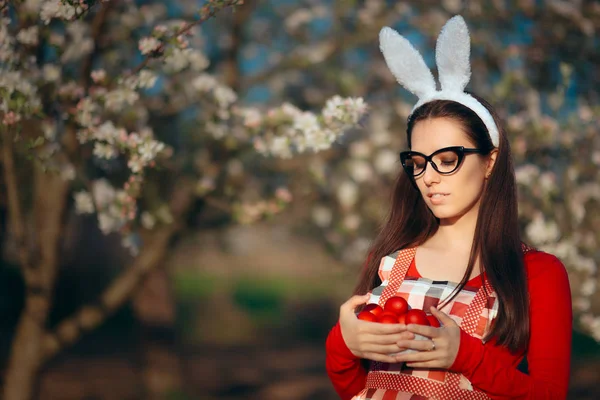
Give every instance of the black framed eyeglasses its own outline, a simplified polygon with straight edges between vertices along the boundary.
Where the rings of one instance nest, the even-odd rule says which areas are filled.
[[[416,178],[424,173],[428,163],[440,174],[445,175],[455,172],[460,166],[466,154],[478,153],[481,154],[487,153],[481,149],[469,148],[462,146],[452,146],[440,149],[428,156],[424,154],[413,151],[404,151],[400,153],[400,160],[405,171],[410,177]]]

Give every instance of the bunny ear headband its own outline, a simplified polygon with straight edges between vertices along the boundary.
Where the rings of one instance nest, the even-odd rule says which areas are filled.
[[[441,90],[437,91],[433,75],[416,49],[412,46],[408,40],[389,27],[384,27],[379,33],[380,47],[389,68],[399,83],[405,88],[418,97],[418,101],[410,113],[425,103],[435,100],[449,100],[457,102],[467,107],[476,113],[486,126],[494,146],[499,147],[499,136],[498,129],[490,112],[476,99],[463,91],[469,81],[471,73],[470,66],[470,39],[467,26],[462,16],[455,16],[448,21],[441,30],[436,46],[436,63],[438,67]]]

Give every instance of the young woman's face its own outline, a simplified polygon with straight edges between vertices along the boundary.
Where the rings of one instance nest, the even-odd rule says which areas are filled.
[[[440,174],[428,162],[423,173],[414,179],[425,202],[436,217],[440,219],[442,223],[452,223],[468,213],[477,213],[481,196],[488,174],[492,169],[495,158],[495,151],[489,156],[481,156],[477,154],[466,154],[457,170],[447,175]],[[445,118],[434,118],[417,122],[413,128],[411,140],[412,144],[411,150],[417,152],[430,155],[440,149],[453,146],[463,146],[467,148],[476,148],[469,139],[459,123],[453,120]],[[433,159],[440,166],[440,170],[451,170],[452,162],[456,162],[456,157],[451,153],[445,153]]]

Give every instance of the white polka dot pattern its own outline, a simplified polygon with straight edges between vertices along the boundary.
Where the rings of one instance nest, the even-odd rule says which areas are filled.
[[[416,247],[400,251],[389,274],[389,281],[379,299],[379,305],[383,306],[388,299],[397,293],[398,289],[402,283],[412,261],[416,253]]]
[[[370,392],[377,388],[377,393],[373,393],[373,397],[356,397],[362,399],[378,399],[387,390],[414,394],[415,398],[419,396],[424,396],[428,398],[453,400],[458,399],[471,400],[490,399],[485,393],[473,389],[468,379],[461,374],[446,371],[443,377],[438,376],[438,380],[403,372],[395,365],[373,362],[370,371],[367,376],[366,387]],[[462,317],[455,316],[449,313],[460,325],[461,329],[472,336],[482,339],[488,331],[491,319],[495,317],[497,308],[496,297],[489,281],[485,280],[483,285],[474,295]],[[380,264],[380,277],[384,278],[386,282],[382,292],[378,299],[372,298],[382,306],[388,299],[397,294],[416,253],[416,247],[400,250],[390,271],[390,262]],[[533,250],[523,244],[523,253]]]
[[[460,378],[460,374],[447,374],[448,378],[445,383],[437,382],[429,379],[403,374],[394,374],[382,372],[373,372],[368,374],[366,385],[367,388],[374,388],[404,391],[429,398],[443,400],[456,400],[460,399],[469,400],[484,400],[489,398],[485,393],[477,391],[472,391],[460,389],[459,384]]]

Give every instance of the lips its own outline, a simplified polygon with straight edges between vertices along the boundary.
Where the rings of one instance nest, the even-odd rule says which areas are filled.
[[[449,195],[446,193],[439,193],[435,192],[437,193],[429,193],[427,196],[431,198],[438,198],[443,197]]]
[[[440,205],[444,203],[449,194],[441,193],[430,193],[426,196],[428,196],[430,200],[429,200],[432,205]]]

